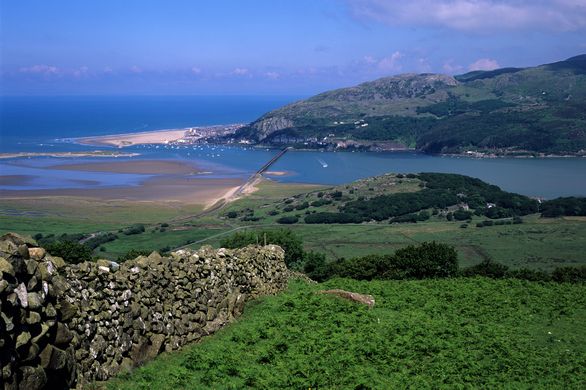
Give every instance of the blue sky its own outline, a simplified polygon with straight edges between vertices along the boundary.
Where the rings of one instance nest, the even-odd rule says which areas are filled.
[[[586,0],[296,0],[286,1],[251,0],[247,1],[123,0],[78,1],[70,0],[0,0],[0,87],[5,95],[121,94],[311,94],[389,75],[410,72],[464,73],[470,70],[512,66],[529,66],[556,61],[586,52]]]

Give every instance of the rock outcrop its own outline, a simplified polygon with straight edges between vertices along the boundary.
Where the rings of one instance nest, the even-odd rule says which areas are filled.
[[[282,250],[279,246],[249,247],[238,250],[203,248],[197,251],[182,250],[163,257],[156,253],[119,264],[106,260],[69,265],[60,258],[49,255],[32,240],[11,234],[0,237],[0,389],[72,388],[96,380],[104,380],[122,371],[130,369],[154,357],[162,351],[171,351],[214,332],[240,314],[246,301],[257,296],[276,293],[287,285],[287,271]]]

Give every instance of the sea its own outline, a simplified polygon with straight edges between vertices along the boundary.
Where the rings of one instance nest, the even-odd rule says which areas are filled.
[[[70,96],[48,97],[5,97],[0,97],[0,153],[31,152],[60,152],[96,150],[96,146],[86,146],[75,143],[74,138],[101,135],[150,131],[208,125],[250,122],[271,110],[303,98],[305,96]],[[409,173],[426,172],[457,173],[479,178],[509,191],[547,199],[562,196],[586,196],[586,158],[511,158],[479,159],[464,157],[432,156],[414,152],[346,152],[290,151],[275,163],[269,170],[287,172],[281,176],[272,176],[273,181],[335,185],[389,172]],[[98,161],[105,161],[105,158],[77,158],[31,157],[0,160],[0,177],[27,177],[28,180],[0,181],[0,190],[26,190],[64,188],[81,188],[91,182],[93,186],[109,187],[139,185],[148,175],[69,171],[50,168],[59,164]],[[169,146],[142,145],[123,149],[118,151],[140,153],[137,159],[162,159],[188,161],[208,172],[208,177],[247,178],[277,153],[277,149],[256,148],[248,146],[225,145]]]

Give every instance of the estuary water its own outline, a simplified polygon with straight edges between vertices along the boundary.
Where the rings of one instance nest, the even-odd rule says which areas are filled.
[[[51,152],[96,150],[67,141],[73,137],[135,132],[192,126],[252,121],[267,111],[301,98],[296,96],[198,96],[144,97],[24,97],[0,99],[0,152]],[[479,178],[509,191],[546,198],[562,196],[586,196],[586,158],[536,158],[516,159],[510,158],[484,159],[432,156],[411,152],[342,152],[290,151],[271,167],[270,171],[283,171],[285,175],[271,177],[280,182],[339,184],[388,172],[439,172],[463,174]],[[46,189],[53,188],[79,188],[87,185],[111,187],[139,184],[146,176],[120,173],[62,171],[51,167],[60,164],[107,160],[102,158],[72,160],[46,157],[0,160],[0,176],[11,177],[24,176],[31,179],[12,183],[8,180],[0,185],[0,190]],[[278,150],[222,145],[205,145],[180,147],[146,145],[121,150],[140,153],[139,159],[170,159],[190,162],[209,173],[207,177],[248,177],[272,157]]]

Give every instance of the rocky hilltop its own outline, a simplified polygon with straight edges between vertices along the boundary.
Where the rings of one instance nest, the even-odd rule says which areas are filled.
[[[453,77],[440,74],[406,74],[383,78],[352,87],[329,91],[270,112],[238,131],[234,140],[266,144],[288,144],[318,147],[330,146],[341,147],[371,147],[376,144],[408,147],[431,153],[458,153],[471,150],[499,150],[511,153],[562,153],[577,154],[584,153],[586,148],[586,115],[583,108],[586,104],[586,55],[580,55],[560,62],[528,68],[505,68],[492,71],[476,71]]]
[[[120,264],[106,260],[69,265],[60,258],[50,255],[33,240],[13,234],[0,237],[0,389],[64,389],[82,387],[84,383],[104,380],[119,372],[128,370],[154,357],[162,351],[171,351],[212,333],[241,314],[245,301],[257,296],[276,293],[287,285],[287,275],[283,251],[279,246],[252,247],[236,250],[202,248],[198,251],[181,250],[164,258],[155,252]]]

